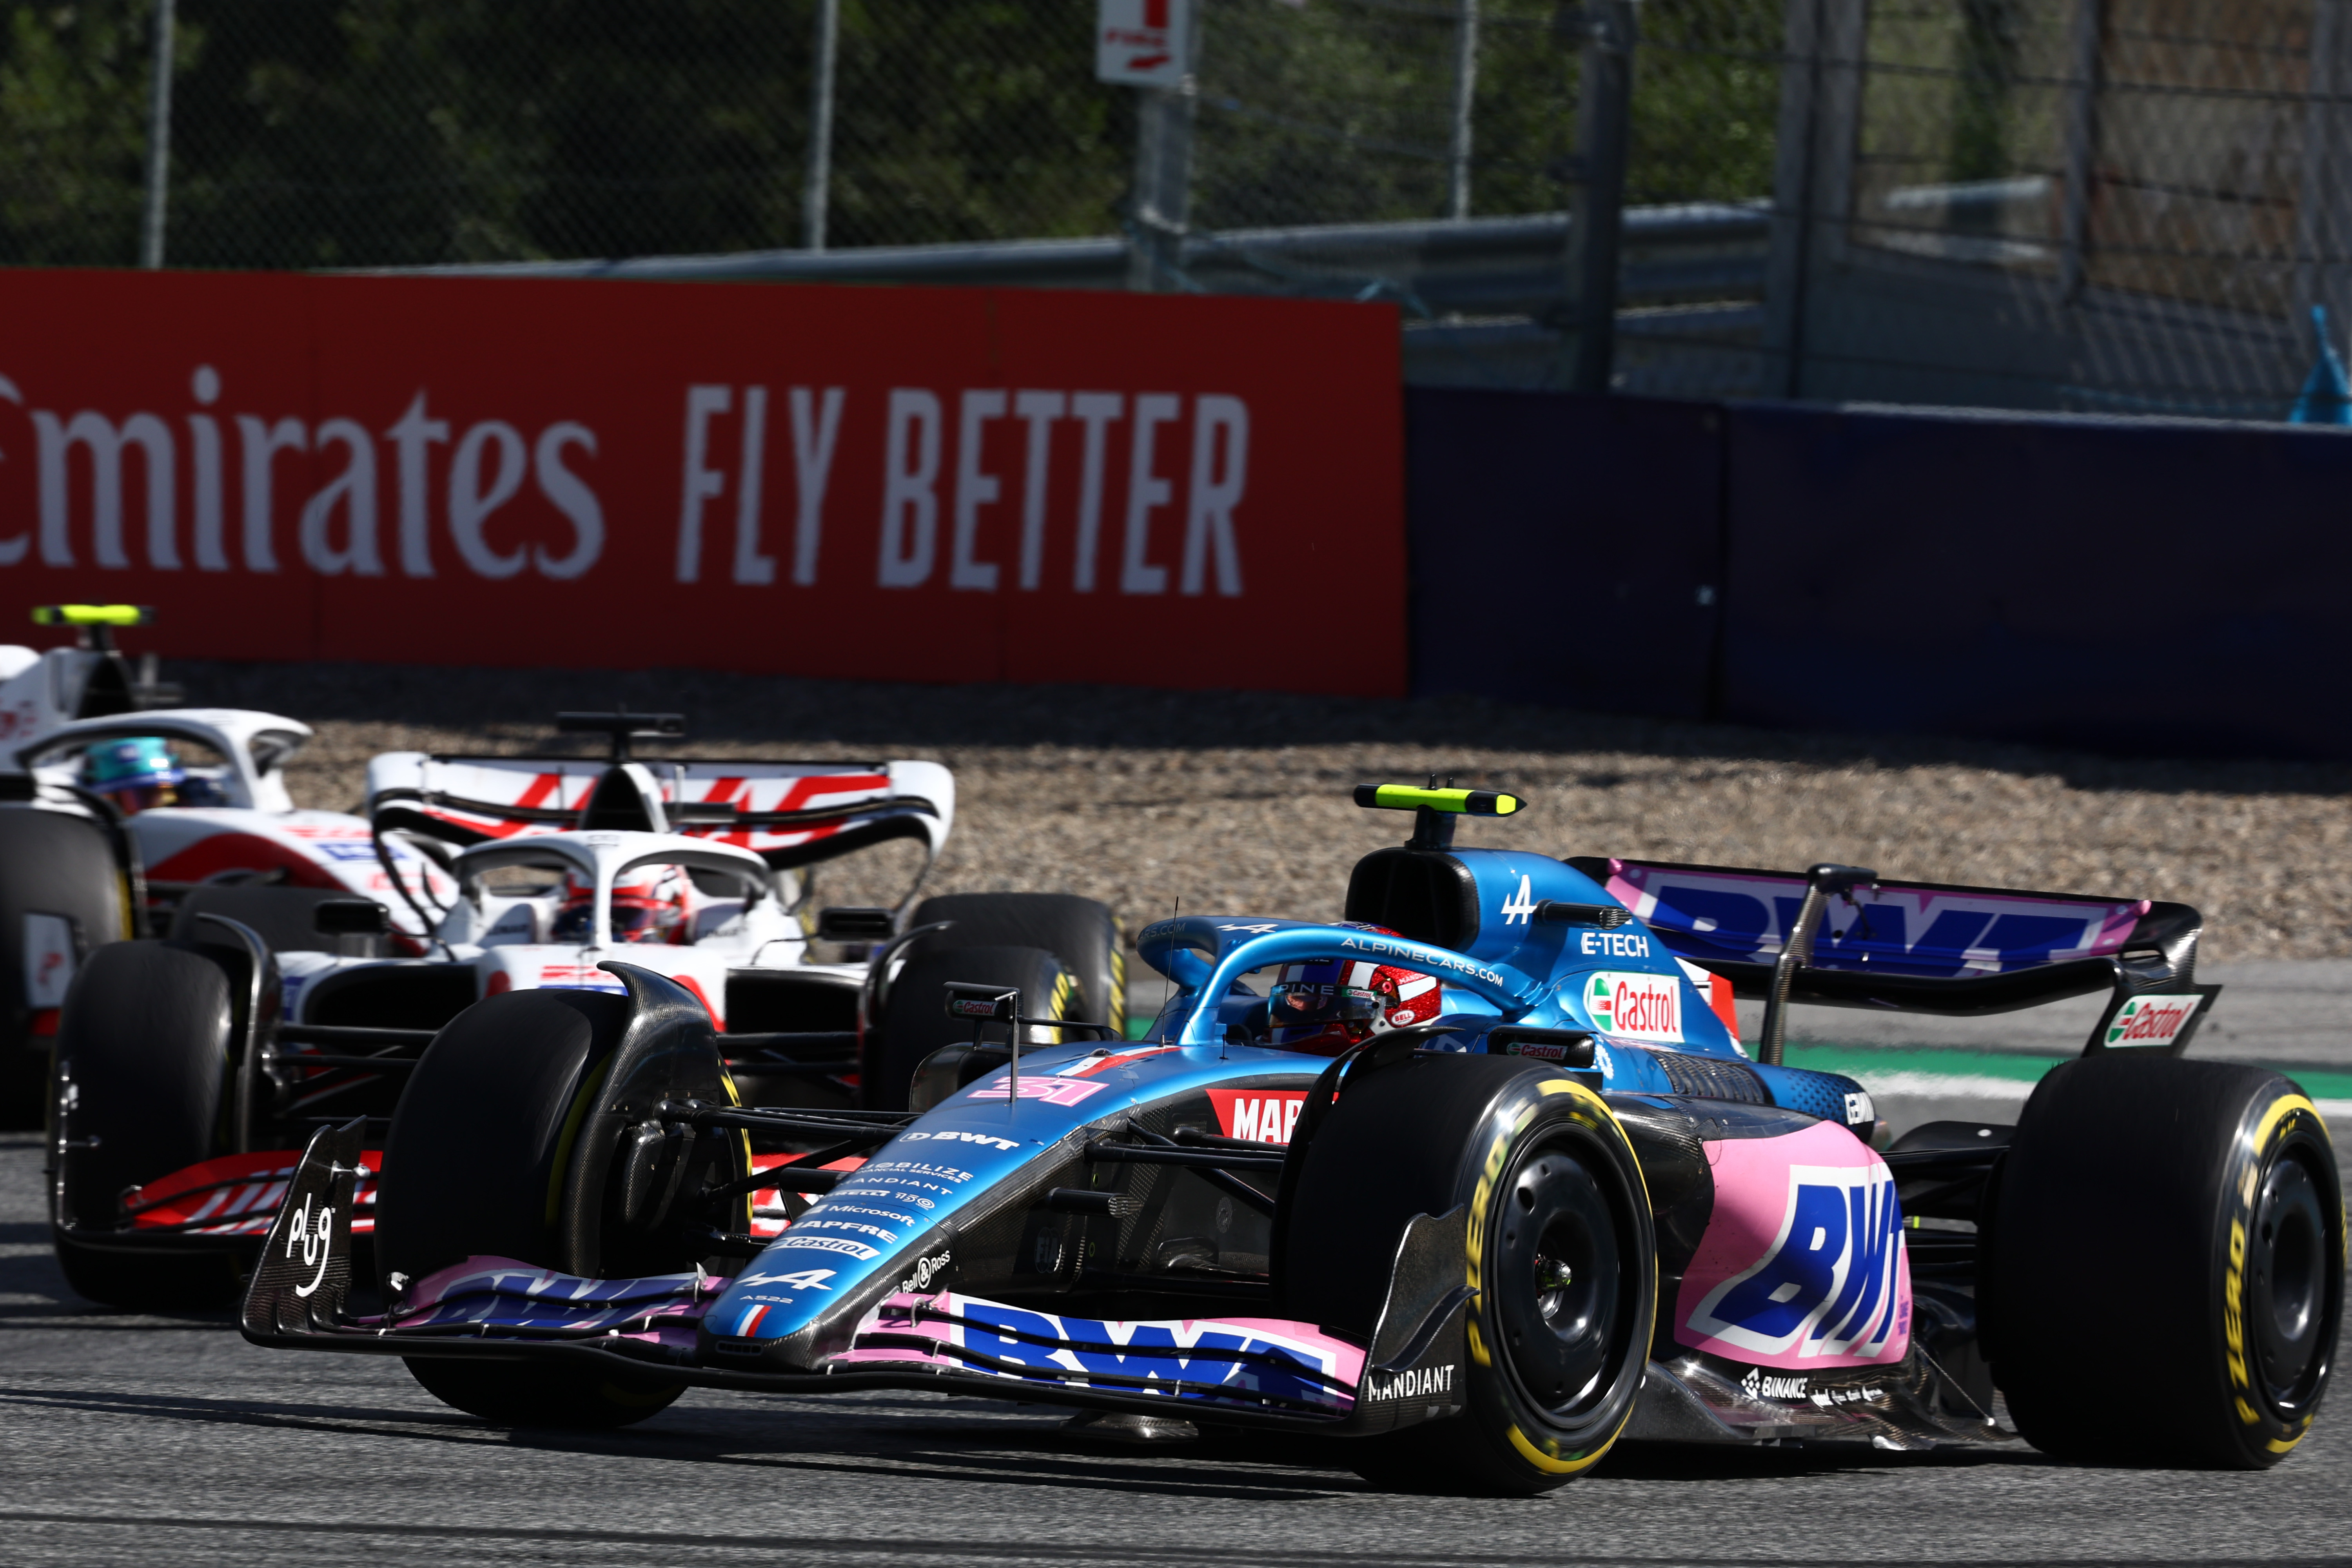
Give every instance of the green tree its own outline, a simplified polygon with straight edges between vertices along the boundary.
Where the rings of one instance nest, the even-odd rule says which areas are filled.
[[[136,261],[145,143],[143,68],[147,57],[146,7],[122,0],[83,0],[65,5],[11,5],[5,7],[5,53],[0,61],[0,260],[16,263],[129,265]]]

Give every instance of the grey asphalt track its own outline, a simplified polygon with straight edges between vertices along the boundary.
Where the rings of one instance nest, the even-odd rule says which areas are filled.
[[[2055,1464],[2028,1451],[1907,1455],[1841,1450],[1619,1448],[1597,1473],[1540,1500],[1499,1502],[1374,1494],[1309,1443],[1258,1439],[1142,1452],[1067,1438],[1059,1412],[908,1394],[792,1402],[697,1392],[643,1426],[611,1435],[499,1432],[437,1405],[391,1360],[263,1352],[244,1344],[224,1316],[124,1317],[79,1302],[54,1267],[40,1215],[37,1142],[0,1134],[0,1562],[10,1564],[515,1564],[799,1563],[1299,1565],[1760,1564],[2217,1562],[2352,1563],[2352,1419],[2327,1421],[2281,1468],[2259,1475],[2100,1470]],[[2093,1350],[2096,1325],[2052,1325]]]

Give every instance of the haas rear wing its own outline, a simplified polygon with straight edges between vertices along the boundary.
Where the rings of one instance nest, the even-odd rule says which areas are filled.
[[[1797,873],[1584,856],[1569,861],[1636,914],[1673,952],[1729,980],[1738,996],[1767,1001],[1761,1049],[1777,1061],[1789,1004],[1807,1003],[1968,1016],[2003,1012],[2105,991],[2111,998],[2084,1050],[2145,1045],[2181,1051],[2221,988],[2193,980],[2202,916],[2193,907],[2170,902],[1882,879],[1867,869],[1825,864]]]
[[[456,846],[586,828],[667,832],[716,839],[752,850],[778,869],[838,857],[889,838],[915,838],[935,858],[952,824],[953,778],[940,764],[921,762],[857,763],[725,760],[602,761],[583,758],[478,757],[397,752],[373,758],[368,770],[369,815],[378,832],[402,832]]]

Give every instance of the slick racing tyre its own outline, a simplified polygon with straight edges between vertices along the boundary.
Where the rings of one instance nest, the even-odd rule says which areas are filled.
[[[0,1127],[16,1129],[40,1126],[51,1062],[50,1038],[35,1032],[37,1018],[56,1004],[37,1007],[18,976],[31,977],[28,952],[46,958],[63,951],[84,960],[98,949],[128,935],[128,889],[103,830],[87,819],[40,808],[0,808],[0,973],[6,1000],[0,1007]]]
[[[82,966],[63,1010],[58,1047],[55,1135],[61,1163],[55,1247],[61,1268],[74,1291],[94,1301],[128,1309],[182,1309],[217,1306],[234,1299],[240,1279],[232,1255],[107,1250],[101,1242],[68,1237],[65,1228],[108,1231],[124,1224],[120,1194],[224,1152],[220,1131],[228,1092],[233,1014],[229,978],[217,964],[181,945],[136,941],[102,947]]]
[[[906,963],[888,986],[879,1029],[869,1027],[861,1065],[861,1094],[867,1109],[906,1110],[916,1070],[927,1057],[942,1047],[972,1040],[972,1026],[946,1016],[944,985],[950,981],[997,984],[1021,991],[1020,1014],[1028,1017],[1076,1017],[1076,982],[1054,952],[1035,947],[989,946],[922,952]],[[1024,1045],[1055,1043],[1061,1031],[1033,1026],[1024,1030]],[[1003,1026],[991,1024],[984,1034],[992,1044],[1004,1041]]]
[[[1106,1023],[1124,1032],[1125,966],[1120,934],[1113,911],[1097,900],[1073,895],[1045,893],[977,893],[939,896],[926,900],[914,912],[912,927],[940,921],[954,921],[949,930],[923,936],[915,945],[919,953],[966,948],[1011,946],[1042,948],[1054,954],[1074,981],[1077,992],[1066,1016]]]
[[[749,1230],[749,1194],[704,1211],[696,1194],[749,1173],[749,1148],[741,1133],[666,1126],[650,1113],[663,1101],[736,1102],[702,1005],[675,984],[632,970],[632,995],[551,989],[509,993],[475,1005],[447,1025],[426,1050],[401,1100],[386,1140],[374,1240],[388,1298],[403,1285],[473,1256],[499,1256],[571,1275],[612,1278],[688,1272],[708,1261],[699,1244],[716,1222],[736,1234]],[[499,1425],[614,1426],[646,1419],[673,1403],[685,1385],[622,1364],[408,1357],[407,1367],[443,1403]],[[649,1213],[631,1194],[677,1191],[667,1208]],[[665,1161],[690,1162],[678,1184]]]
[[[1335,1102],[1317,1120],[1313,1095],[1294,1135],[1275,1238],[1276,1285],[1284,1316],[1371,1334],[1406,1226],[1414,1216],[1466,1215],[1458,1282],[1469,1289],[1465,1363],[1452,1375],[1460,1414],[1344,1444],[1336,1454],[1375,1484],[1397,1489],[1527,1496],[1552,1489],[1598,1463],[1629,1421],[1645,1369],[1656,1304],[1655,1234],[1640,1169],[1624,1132],[1599,1097],[1574,1081],[1514,1058],[1431,1055],[1351,1070]]]
[[[2063,1064],[2041,1080],[2026,1107],[1988,1200],[1981,1284],[1984,1343],[2015,1424],[2032,1445],[2058,1457],[2090,1461],[2261,1468],[2285,1458],[2309,1428],[2327,1384],[2342,1310],[2346,1257],[2340,1177],[2326,1128],[2311,1102],[2291,1081],[2256,1067],[2115,1052]]]

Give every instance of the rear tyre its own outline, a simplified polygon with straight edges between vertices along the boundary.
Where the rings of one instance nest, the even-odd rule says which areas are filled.
[[[104,832],[85,818],[37,808],[0,808],[0,977],[5,1002],[0,1005],[0,1127],[17,1129],[41,1126],[52,1060],[51,1039],[33,1032],[37,1015],[16,978],[26,974],[27,916],[66,920],[82,961],[98,949],[127,936],[128,894],[123,877]]]
[[[193,951],[163,942],[137,941],[102,947],[83,965],[63,1009],[58,1047],[57,1134],[62,1148],[63,1173],[54,1240],[58,1258],[74,1291],[96,1302],[130,1309],[186,1309],[219,1306],[234,1299],[240,1279],[233,1255],[118,1251],[68,1238],[62,1226],[107,1230],[123,1224],[121,1194],[217,1154],[229,1072],[232,1010],[228,978],[220,967]]]
[[[1553,1489],[1598,1463],[1628,1422],[1644,1373],[1655,1309],[1655,1234],[1638,1163],[1625,1134],[1600,1098],[1579,1084],[1514,1058],[1426,1055],[1355,1074],[1286,1171],[1283,1212],[1301,1218],[1277,1230],[1276,1274],[1285,1316],[1371,1333],[1402,1232],[1412,1216],[1468,1211],[1462,1282],[1477,1289],[1469,1305],[1460,1415],[1344,1445],[1339,1456],[1374,1484],[1402,1490],[1526,1496]]]
[[[1004,985],[1021,991],[1020,1014],[1032,1017],[1075,1017],[1076,983],[1055,953],[1039,948],[1004,946],[925,952],[908,961],[889,985],[879,1030],[868,1029],[861,1068],[861,1094],[868,1109],[906,1110],[915,1073],[925,1058],[942,1047],[972,1039],[971,1026],[950,1018],[945,1013],[945,984],[951,981]],[[1024,1045],[1055,1043],[1062,1031],[1034,1026],[1024,1032]],[[1003,1040],[1003,1026],[990,1026],[989,1039]]]
[[[2032,1445],[2058,1457],[2088,1461],[2264,1468],[2289,1454],[2309,1428],[2328,1381],[2343,1303],[2345,1258],[2342,1189],[2328,1134],[2311,1101],[2289,1080],[2258,1068],[2115,1052],[2064,1064],[2044,1077],[2026,1106],[1991,1197],[1981,1287],[1986,1349],[2015,1423]]]
[[[937,896],[918,906],[911,923],[916,926],[944,921],[955,922],[950,929],[919,939],[918,952],[929,952],[983,947],[1039,947],[1055,955],[1076,986],[1076,995],[1066,1016],[1106,1023],[1123,1032],[1125,1024],[1125,963],[1119,930],[1114,913],[1099,901],[1073,895],[1047,893],[974,893]]]
[[[580,1276],[684,1273],[702,1262],[689,1225],[642,1226],[621,1197],[637,1131],[655,1125],[644,1152],[688,1156],[663,1143],[649,1109],[666,1100],[735,1102],[703,1008],[683,989],[666,982],[654,1000],[582,991],[533,990],[494,996],[460,1014],[429,1046],[399,1104],[386,1143],[374,1240],[388,1294],[395,1273],[410,1282],[471,1257],[499,1257]],[[420,1357],[406,1361],[416,1380],[445,1404],[498,1424],[614,1427],[647,1418],[675,1401],[686,1385],[622,1362],[514,1363]],[[701,1163],[701,1185],[714,1185],[749,1172],[741,1134],[708,1135],[714,1157]]]

